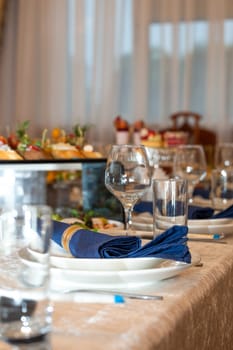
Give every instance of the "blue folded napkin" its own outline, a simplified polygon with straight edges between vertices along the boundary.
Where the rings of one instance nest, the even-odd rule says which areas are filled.
[[[222,218],[233,218],[233,205],[232,205],[227,208],[221,211],[216,214],[214,214],[211,218],[219,219]]]
[[[188,220],[203,219],[226,218],[233,218],[233,205],[224,210],[223,210],[216,214],[214,214],[214,209],[210,207],[202,207],[193,205],[189,205],[188,208]],[[153,214],[153,203],[149,201],[142,201],[137,204],[136,204],[134,208],[134,212],[139,213],[148,212],[152,214]]]
[[[184,209],[184,203],[180,202],[181,201],[176,201],[174,207],[174,202],[170,201],[172,202],[167,203],[167,214],[168,216],[172,216],[183,215]],[[146,201],[142,201],[137,204],[136,204],[134,208],[134,212],[138,213],[142,213],[147,212],[153,215],[153,202]],[[158,199],[156,204],[157,206],[157,208],[159,208],[162,214],[162,209],[163,203],[161,199]]]
[[[153,203],[150,201],[140,201],[140,202],[135,204],[134,209],[133,209],[135,213],[139,213],[148,212],[152,214],[153,214]]]
[[[53,232],[52,239],[75,257],[80,258],[126,258],[149,257],[157,257],[190,263],[191,261],[191,256],[188,248],[186,244],[188,229],[186,226],[174,226],[163,233],[150,242],[143,246],[140,238],[135,236],[113,236],[81,228],[76,225],[71,225],[58,221],[54,221],[53,226]]]
[[[188,215],[188,218],[191,219],[212,219],[229,218],[233,218],[233,205],[221,211],[216,214],[214,214],[214,209],[208,207],[190,206],[190,210],[189,211],[190,215]]]
[[[209,199],[210,197],[210,189],[206,189],[197,187],[194,189],[193,196],[199,196],[205,199]]]
[[[211,218],[214,212],[214,209],[210,207],[202,207],[193,205],[189,205],[188,208],[188,219],[192,220],[197,219],[206,219]]]
[[[215,211],[211,208],[205,208],[197,206],[188,206],[188,219],[203,219],[211,217]],[[136,204],[134,208],[134,212],[139,213],[147,212],[153,215],[153,203],[149,201],[142,201],[137,204]],[[176,214],[173,209],[173,205],[169,205],[168,211],[168,215],[170,216],[174,216]],[[180,208],[179,204],[177,207],[178,209],[178,214],[180,209]],[[162,203],[161,206],[162,208]]]

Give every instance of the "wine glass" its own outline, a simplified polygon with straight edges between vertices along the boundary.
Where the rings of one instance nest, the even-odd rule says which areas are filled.
[[[177,149],[175,154],[173,166],[173,171],[174,175],[186,179],[188,183],[188,199],[189,203],[193,202],[192,198],[195,185],[205,178],[207,171],[207,167],[205,155],[203,147],[200,145],[180,145]]]
[[[118,198],[124,208],[125,220],[125,226],[126,234],[129,234],[132,229],[132,211],[135,204],[144,194],[151,184],[151,172],[145,147],[140,145],[112,145],[107,161],[105,173],[105,184],[107,188],[114,196]]]
[[[217,146],[215,156],[215,168],[220,169],[228,168],[231,167],[232,169],[233,165],[233,143],[222,143]]]

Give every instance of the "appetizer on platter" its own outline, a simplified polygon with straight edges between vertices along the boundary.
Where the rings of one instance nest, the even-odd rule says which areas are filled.
[[[7,140],[4,136],[0,136],[0,159],[3,160],[22,160],[22,157],[14,150],[9,146]]]
[[[94,151],[93,145],[86,144],[85,136],[86,138],[86,132],[89,126],[81,126],[77,123],[73,128],[73,133],[67,134],[65,130],[57,127],[53,128],[49,139],[48,134],[48,130],[45,128],[40,139],[34,139],[29,136],[28,128],[29,128],[30,121],[26,120],[18,125],[16,131],[11,133],[8,137],[0,136],[0,160],[39,160],[62,159],[73,159],[96,158],[101,158],[104,156],[99,152]]]
[[[28,134],[28,130],[30,122],[28,121],[22,122],[24,123],[19,124],[15,134],[11,134],[8,138],[8,143],[12,146],[10,147],[14,148],[21,157],[21,159],[30,160],[35,160],[52,159],[52,157],[49,153],[44,150],[40,141],[33,140]]]

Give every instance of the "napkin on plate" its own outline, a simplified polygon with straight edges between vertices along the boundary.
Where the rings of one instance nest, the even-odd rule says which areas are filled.
[[[188,218],[189,220],[202,219],[210,219],[219,218],[217,219],[224,218],[233,218],[233,205],[221,211],[216,214],[214,214],[214,209],[210,207],[204,207],[193,205],[189,205],[188,208]],[[137,204],[136,204],[134,208],[134,212],[138,213],[149,212],[147,213],[153,214],[153,203],[150,201],[142,201]]]
[[[214,214],[211,218],[219,219],[222,218],[233,218],[233,205],[232,205],[227,208],[221,211],[216,214]]]
[[[152,201],[140,201],[139,203],[135,204],[134,209],[133,209],[135,213],[139,213],[148,212],[152,214],[153,214],[153,205]]]
[[[191,209],[189,211],[188,219],[209,219],[232,218],[233,220],[233,205],[215,214],[214,213],[214,209],[208,207],[190,206]]]
[[[193,195],[193,197],[198,196],[203,198],[204,199],[209,199],[210,197],[210,189],[198,188],[197,186],[194,190]]]
[[[210,207],[202,207],[193,205],[189,205],[188,208],[188,218],[189,220],[202,219],[207,219],[211,218],[214,212],[214,209]]]
[[[143,246],[140,238],[135,236],[113,236],[81,228],[77,225],[71,225],[58,221],[54,221],[53,226],[53,232],[52,239],[75,257],[80,258],[126,258],[149,257],[157,257],[190,263],[191,261],[191,256],[188,248],[186,244],[188,229],[186,226],[174,226]]]
[[[142,201],[137,204],[136,204],[134,208],[134,212],[140,214],[138,213],[143,213],[147,212],[153,215],[153,202],[149,201]],[[168,216],[172,216],[177,215],[181,212],[183,203],[179,201],[176,202],[176,206],[175,208],[173,202],[168,203],[167,206],[167,212]],[[157,205],[161,210],[162,212],[162,200],[158,199],[157,201]]]
[[[189,206],[188,207],[188,219],[205,219],[209,218],[213,215],[214,211],[212,208],[208,207],[203,207],[191,205]],[[142,201],[137,204],[136,204],[134,208],[134,212],[139,213],[147,212],[151,214],[153,214],[153,203],[151,202]],[[173,215],[174,211],[172,207],[172,205],[170,209],[171,216]],[[179,210],[179,205],[178,208]]]

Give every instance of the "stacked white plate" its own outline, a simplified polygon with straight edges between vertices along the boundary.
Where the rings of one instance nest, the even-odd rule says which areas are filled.
[[[225,218],[221,219],[210,219],[192,220],[188,220],[188,223],[189,233],[208,234],[233,234],[233,220],[230,218]],[[140,215],[134,217],[133,220],[133,225],[136,230],[151,231],[151,235],[152,234],[153,228],[153,222],[152,215],[146,213],[144,214],[138,214]]]
[[[104,289],[137,288],[152,285],[161,280],[176,276],[186,269],[193,265],[191,264],[157,258],[148,258],[96,259],[80,259],[71,257],[67,254],[61,251],[61,248],[56,249],[56,244],[53,243],[51,258],[51,290],[56,291],[75,288]],[[20,251],[21,259],[27,264],[34,264],[41,260],[40,253],[33,251],[29,248],[25,248]],[[196,263],[199,258],[196,257],[192,259]]]

